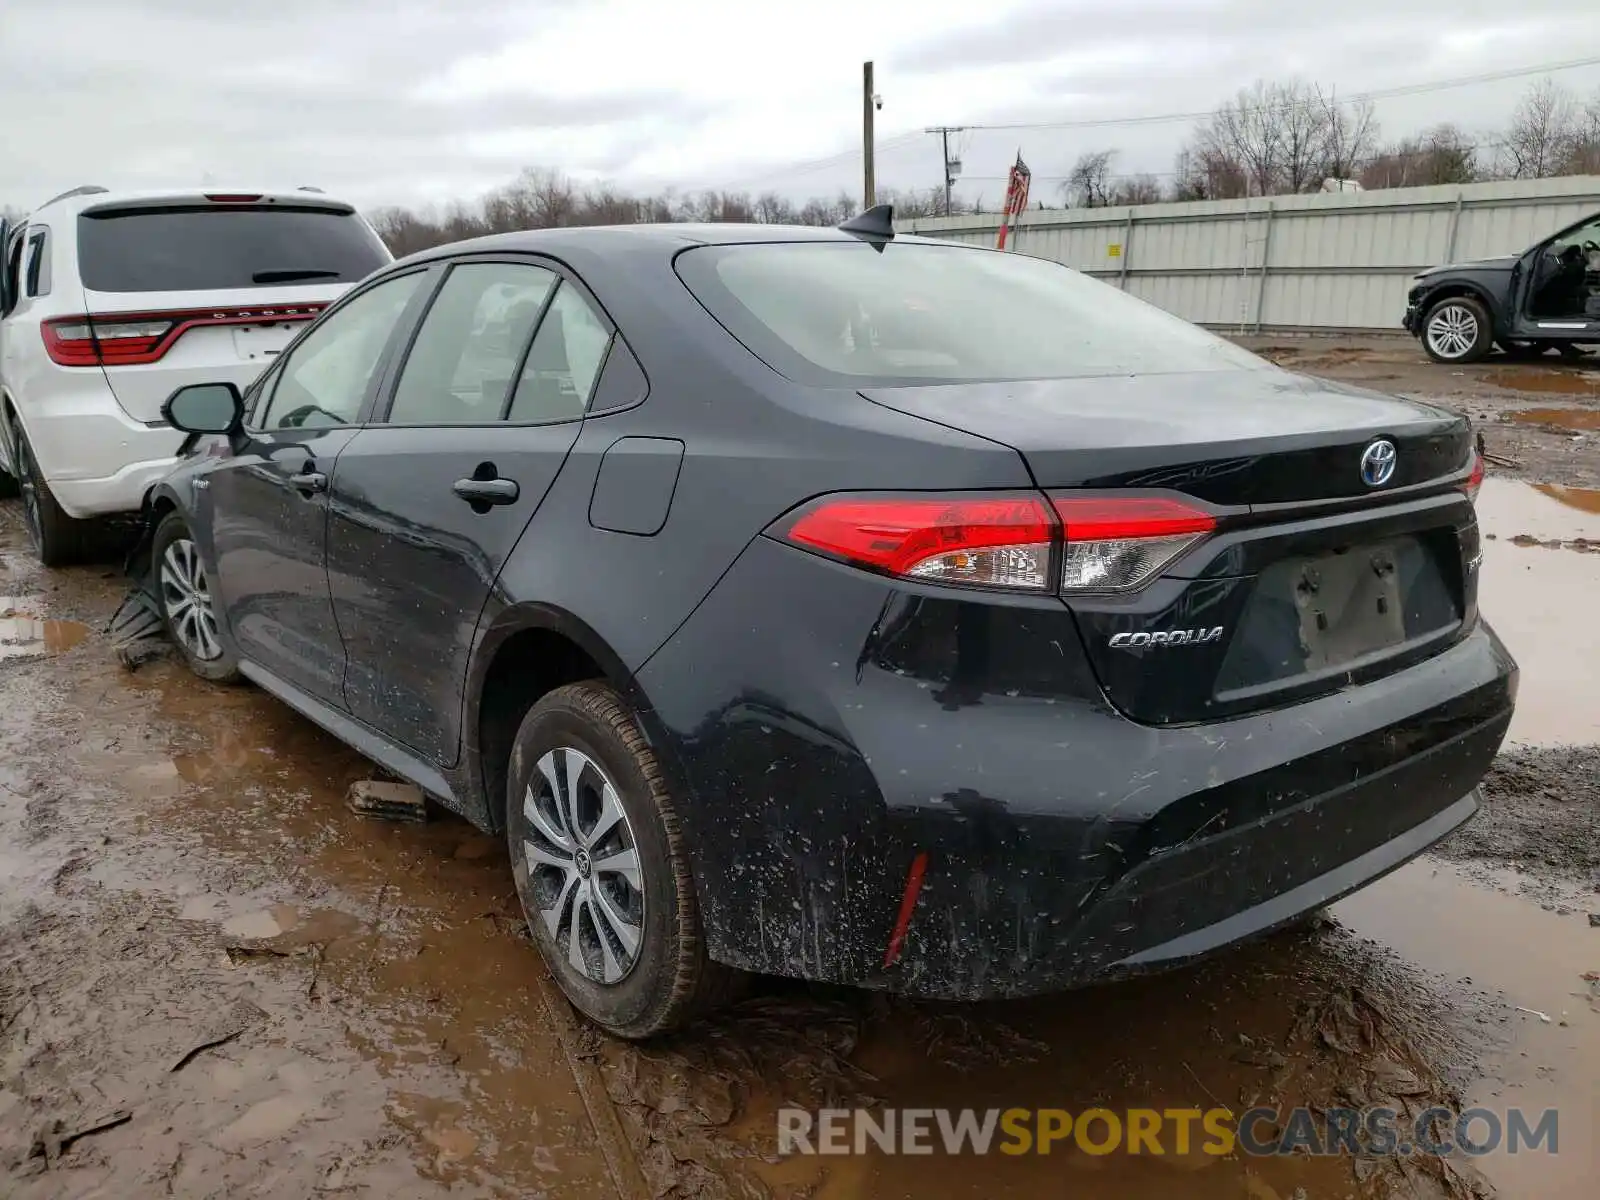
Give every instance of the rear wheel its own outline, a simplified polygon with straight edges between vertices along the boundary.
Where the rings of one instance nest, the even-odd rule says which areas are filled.
[[[1430,309],[1424,322],[1423,343],[1425,351],[1433,361],[1450,364],[1478,362],[1488,354],[1493,344],[1492,320],[1481,302],[1469,295],[1445,298]]]
[[[211,584],[197,545],[183,518],[175,512],[168,514],[158,526],[152,543],[151,559],[162,617],[169,636],[193,674],[212,682],[229,683],[239,680],[238,660],[218,619]]]
[[[698,903],[674,798],[634,715],[615,691],[600,682],[583,682],[554,689],[531,709],[517,732],[508,773],[507,834],[517,889],[533,937],[559,987],[584,1015],[616,1036],[642,1038],[675,1029],[729,997],[736,975],[706,957]]]
[[[59,567],[81,559],[93,547],[96,528],[93,522],[73,518],[60,507],[38,467],[25,431],[16,419],[11,420],[11,442],[14,448],[15,481],[22,501],[24,522],[42,566]]]

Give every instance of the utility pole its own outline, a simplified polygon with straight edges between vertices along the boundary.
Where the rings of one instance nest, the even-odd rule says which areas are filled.
[[[952,211],[952,190],[954,179],[960,168],[959,160],[951,160],[949,148],[949,136],[953,133],[963,132],[968,128],[961,126],[940,126],[924,129],[925,133],[941,135],[942,148],[944,203],[944,216],[950,216]]]
[[[874,65],[872,61],[863,62],[863,139],[864,183],[864,209],[875,207],[876,201],[874,152],[875,145],[874,128],[874,116],[876,101],[874,86]]]

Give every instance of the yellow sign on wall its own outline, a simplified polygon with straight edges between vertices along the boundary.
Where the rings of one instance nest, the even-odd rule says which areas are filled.
[[[1113,243],[1108,246],[1108,257],[1113,258],[1120,258],[1122,253],[1122,248],[1121,244]]]

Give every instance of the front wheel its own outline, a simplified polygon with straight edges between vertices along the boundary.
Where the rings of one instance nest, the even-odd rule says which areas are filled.
[[[534,939],[561,991],[584,1016],[618,1037],[639,1039],[676,1029],[730,996],[735,973],[707,959],[697,897],[677,808],[658,763],[633,713],[613,689],[597,681],[558,687],[533,706],[518,729],[508,774],[507,835],[518,895]]]
[[[1487,356],[1494,342],[1492,321],[1482,302],[1468,295],[1445,298],[1430,309],[1424,322],[1423,343],[1425,351],[1433,361],[1448,364],[1462,364],[1476,362]]]
[[[158,524],[152,544],[151,560],[163,620],[169,636],[190,669],[197,677],[219,683],[231,683],[240,680],[237,658],[218,619],[212,586],[193,536],[181,515],[172,511]]]

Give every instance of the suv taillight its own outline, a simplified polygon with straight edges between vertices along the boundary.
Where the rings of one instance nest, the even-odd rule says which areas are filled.
[[[39,326],[46,351],[53,363],[67,367],[145,365],[158,362],[187,330],[202,326],[256,325],[311,321],[328,305],[319,301],[290,305],[280,305],[243,309],[212,309],[101,315],[75,315],[48,319]]]
[[[154,362],[165,352],[161,342],[172,330],[174,323],[171,319],[138,319],[126,321],[75,317],[50,319],[42,323],[41,330],[46,350],[52,361],[61,366],[95,366]]]
[[[1215,517],[1181,498],[1161,496],[1061,495],[1050,498],[1025,493],[998,495],[865,497],[836,495],[814,501],[780,523],[774,532],[792,544],[868,570],[913,581],[1066,595],[1132,592],[1143,586],[1215,528]]]

